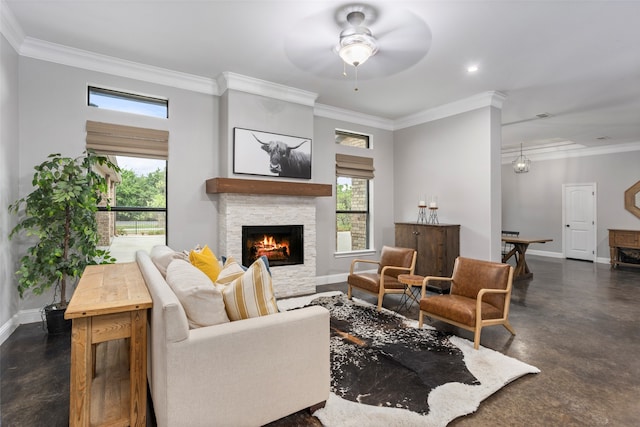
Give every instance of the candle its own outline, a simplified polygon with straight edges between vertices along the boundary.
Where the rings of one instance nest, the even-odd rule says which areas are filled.
[[[429,207],[432,208],[437,208],[437,203],[432,201],[431,203],[430,201]]]
[[[419,206],[421,207],[425,207],[426,206],[426,202],[424,200],[420,200],[419,202]]]

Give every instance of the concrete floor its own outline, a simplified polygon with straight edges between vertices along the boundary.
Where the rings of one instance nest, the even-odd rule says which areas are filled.
[[[166,235],[154,235],[148,236],[133,235],[129,236],[118,236],[114,237],[111,244],[108,248],[111,255],[116,259],[118,263],[131,262],[135,261],[135,252],[138,250],[145,250],[148,252],[156,245],[164,245],[166,240]]]
[[[630,426],[640,425],[640,279],[640,269],[623,268],[612,270],[606,265],[578,261],[531,256],[527,258],[535,277],[514,284],[510,320],[518,335],[513,337],[501,325],[483,329],[481,344],[538,367],[542,373],[523,377],[505,387],[484,401],[477,412],[453,421],[450,426]],[[22,325],[0,348],[1,387],[0,392],[1,426],[62,426],[68,424],[69,338],[47,337],[38,324]],[[269,426],[295,426],[320,425],[316,419],[302,411],[275,422]],[[438,322],[432,322],[438,328],[472,340],[472,333]],[[346,284],[320,286],[317,291],[346,290]],[[387,296],[384,306],[393,310],[398,302],[397,296]],[[417,306],[402,313],[417,320]],[[355,296],[373,302],[376,298],[357,291]]]

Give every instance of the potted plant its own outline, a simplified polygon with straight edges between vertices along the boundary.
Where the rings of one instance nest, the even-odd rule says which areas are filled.
[[[96,215],[97,209],[108,189],[106,178],[97,173],[95,167],[101,164],[119,173],[119,168],[105,156],[101,156],[89,151],[76,158],[63,157],[59,154],[50,154],[46,161],[35,167],[32,183],[34,191],[9,206],[10,212],[22,215],[10,234],[10,239],[19,234],[25,234],[33,244],[19,261],[18,278],[18,288],[21,298],[29,290],[38,296],[51,287],[55,285],[54,302],[44,308],[47,320],[47,329],[50,334],[61,333],[70,328],[70,322],[65,322],[63,316],[67,306],[67,286],[73,286],[88,264],[111,263],[115,261],[107,251],[98,248],[99,238]]]

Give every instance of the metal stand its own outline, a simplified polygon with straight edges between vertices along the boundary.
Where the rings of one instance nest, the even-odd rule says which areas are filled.
[[[429,224],[439,224],[437,214],[437,207],[429,207],[429,212],[430,210],[429,216],[427,222]]]
[[[426,206],[420,206],[419,204],[418,208],[419,206],[418,218],[417,223],[427,223]]]

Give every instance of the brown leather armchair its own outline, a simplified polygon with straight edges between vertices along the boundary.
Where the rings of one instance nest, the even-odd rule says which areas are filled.
[[[508,320],[509,309],[513,278],[513,267],[507,264],[458,257],[455,262],[452,277],[448,278],[428,276],[423,280],[420,304],[419,327],[422,328],[424,316],[443,321],[474,332],[474,349],[479,348],[481,330],[483,326],[502,325],[515,336],[515,332]],[[426,285],[433,280],[446,280],[451,282],[450,294],[426,297]]]
[[[348,298],[352,299],[352,288],[354,287],[366,292],[373,294],[378,295],[378,299],[377,310],[381,310],[384,295],[390,293],[406,293],[409,297],[410,290],[407,289],[405,285],[399,282],[397,278],[399,274],[413,274],[416,262],[416,250],[407,248],[383,246],[380,261],[361,259],[356,259],[352,261],[349,275],[347,280],[348,286]],[[356,272],[355,267],[361,263],[378,264],[377,272]]]

